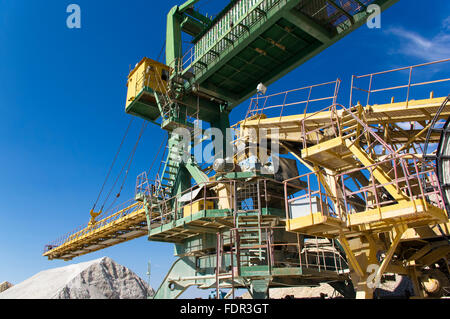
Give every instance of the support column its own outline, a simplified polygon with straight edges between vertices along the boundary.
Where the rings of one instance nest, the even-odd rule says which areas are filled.
[[[196,272],[196,266],[195,257],[184,257],[175,261],[156,293],[153,299],[176,299],[193,283],[188,281],[179,281],[176,283],[171,280],[175,279],[185,277],[195,276]]]
[[[178,60],[182,57],[182,52],[181,25],[181,18],[178,12],[178,6],[174,6],[170,11],[167,16],[167,22],[166,45],[166,64],[172,68],[177,69]]]
[[[344,250],[348,260],[351,273],[351,279],[356,292],[356,299],[373,299],[373,290],[367,286],[367,279],[368,277],[367,268],[369,264],[369,260],[371,255],[371,245],[367,243],[363,242],[361,237],[354,238],[349,242],[345,236],[346,235],[341,235],[339,238],[340,243]]]
[[[251,292],[252,297],[253,295],[253,299],[269,299],[269,283],[270,283],[269,279],[261,279],[257,280],[252,280],[250,286]]]
[[[408,272],[408,276],[411,280],[413,284],[414,292],[415,297],[422,298],[420,299],[424,298],[424,294],[423,289],[419,281],[419,278],[420,272],[417,271],[416,266],[411,266],[413,267],[409,267]]]
[[[331,282],[328,284],[341,294],[347,299],[354,299],[356,296],[356,294],[352,281],[340,281],[336,282]]]
[[[401,225],[395,228],[395,236],[388,251],[377,272],[375,278],[375,282],[379,282],[381,281],[381,277],[386,270],[393,256],[402,237],[402,236],[407,229],[406,225]]]
[[[230,134],[227,135],[227,129],[230,127],[229,114],[224,108],[224,106],[221,106],[221,108],[220,112],[217,117],[217,118],[210,122],[211,127],[214,128],[220,129],[222,133],[223,139],[222,148],[223,146],[223,153],[217,152],[215,149],[214,151],[215,156],[216,160],[218,157],[225,159],[227,156],[226,152],[228,147],[232,140]]]

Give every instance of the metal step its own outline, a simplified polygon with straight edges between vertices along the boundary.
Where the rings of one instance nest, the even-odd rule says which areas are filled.
[[[163,174],[174,175],[176,176],[178,173],[179,172],[175,172],[167,171]]]

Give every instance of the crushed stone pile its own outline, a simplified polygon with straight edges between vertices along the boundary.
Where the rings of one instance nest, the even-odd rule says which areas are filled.
[[[1,283],[0,286],[0,293],[5,291],[13,286],[14,285],[10,283],[6,281],[6,282]]]
[[[43,271],[1,293],[0,294],[0,299],[143,299],[154,295],[154,290],[143,280],[128,268],[118,264],[108,257],[105,257],[91,261]]]

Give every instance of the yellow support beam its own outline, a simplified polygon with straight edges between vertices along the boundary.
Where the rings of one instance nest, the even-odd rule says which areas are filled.
[[[398,244],[399,244],[403,234],[404,234],[408,227],[405,225],[397,225],[399,226],[395,226],[396,234],[389,248],[385,257],[377,271],[374,279],[375,283],[380,283],[381,281],[381,277],[386,270],[397,248]]]
[[[398,201],[405,201],[409,198],[394,185],[392,183],[392,179],[384,172],[380,166],[375,165],[372,170],[373,176],[377,179],[380,184],[383,184],[385,189]],[[365,167],[373,166],[375,163],[366,153],[349,140],[344,141],[351,152],[352,152]]]
[[[339,241],[345,252],[348,260],[352,268],[360,278],[364,278],[367,276],[366,272],[362,269],[359,263],[356,258],[356,257],[351,248],[344,234],[342,232],[339,237]]]

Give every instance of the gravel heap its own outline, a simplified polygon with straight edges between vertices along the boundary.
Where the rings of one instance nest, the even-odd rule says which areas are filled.
[[[13,286],[14,285],[10,283],[6,281],[6,282],[1,283],[0,286],[0,293],[5,291]]]
[[[0,299],[145,299],[148,295],[153,296],[155,291],[143,280],[128,268],[118,264],[108,257],[104,257],[99,259],[91,261],[43,271],[1,293],[0,294]]]

